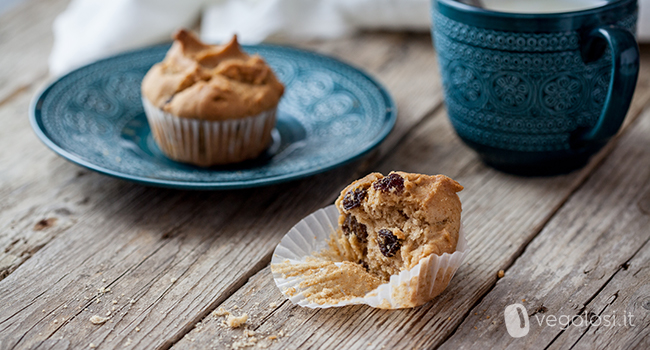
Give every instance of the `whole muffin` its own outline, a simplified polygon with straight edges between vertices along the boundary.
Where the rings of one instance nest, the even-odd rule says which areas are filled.
[[[143,105],[155,140],[165,155],[174,160],[201,166],[208,166],[234,163],[258,157],[268,146],[271,140],[271,133],[276,121],[276,110],[285,87],[280,83],[264,60],[257,55],[250,56],[241,50],[235,35],[226,45],[206,45],[189,31],[180,30],[173,36],[174,42],[163,61],[154,65],[145,76],[142,83]]]

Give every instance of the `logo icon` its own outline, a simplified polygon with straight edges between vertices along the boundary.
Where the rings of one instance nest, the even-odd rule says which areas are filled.
[[[504,313],[505,322],[507,330],[510,336],[514,338],[519,338],[524,336],[528,334],[529,330],[529,319],[526,308],[522,304],[516,303],[506,307]]]

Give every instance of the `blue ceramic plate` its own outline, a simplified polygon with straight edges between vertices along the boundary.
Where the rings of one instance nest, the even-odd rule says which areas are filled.
[[[267,185],[301,178],[334,168],[361,156],[379,144],[390,132],[396,120],[396,107],[387,90],[365,73],[337,60],[310,52],[284,47],[265,45],[244,47],[250,53],[259,53],[272,67],[287,89],[279,105],[277,126],[273,132],[273,142],[267,151],[257,159],[239,164],[205,169],[171,161],[163,155],[153,140],[141,103],[140,87],[142,78],[153,64],[162,60],[169,46],[165,45],[132,52],[105,59],[76,70],[60,78],[44,89],[33,101],[30,118],[36,134],[47,146],[66,159],[92,170],[115,177],[148,185],[188,189],[232,189]]]

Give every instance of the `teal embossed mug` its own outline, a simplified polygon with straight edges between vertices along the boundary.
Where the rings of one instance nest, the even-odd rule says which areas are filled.
[[[480,155],[484,162],[500,170],[522,174],[553,174],[565,172],[581,167],[617,133],[627,113],[635,89],[639,68],[639,51],[634,35],[637,18],[637,0],[601,0],[602,6],[579,11],[537,14],[501,12],[471,6],[452,0],[432,0],[433,38],[439,61],[448,113],[453,126],[460,138]]]

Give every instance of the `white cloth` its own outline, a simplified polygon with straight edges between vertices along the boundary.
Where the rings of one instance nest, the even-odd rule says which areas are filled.
[[[220,42],[228,40],[235,32],[242,43],[258,43],[270,37],[276,40],[295,38],[329,38],[344,35],[358,29],[375,28],[429,30],[429,0],[181,0],[72,0],[69,6],[54,22],[54,44],[49,61],[50,72],[54,75],[59,75],[69,70],[103,57],[127,50],[168,40],[175,29],[191,26],[202,14],[200,38],[208,42]]]
[[[113,0],[72,0],[67,9],[57,17],[54,23],[54,44],[49,61],[50,71],[53,75],[58,75],[92,61],[127,50],[169,40],[174,30],[183,27],[190,27],[201,17],[201,38],[208,42],[223,42],[236,33],[242,43],[257,43],[267,39],[278,41],[294,38],[329,38],[344,35],[360,29],[383,29],[428,31],[430,25],[429,0]],[[650,0],[640,0],[641,6],[639,21],[639,41],[650,41]]]
[[[650,43],[650,0],[638,0],[639,4],[639,14],[637,24],[637,40],[641,43]]]

